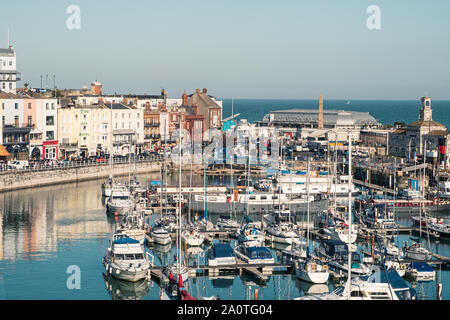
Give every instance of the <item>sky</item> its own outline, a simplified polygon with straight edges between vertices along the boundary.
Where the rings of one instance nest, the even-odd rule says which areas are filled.
[[[19,86],[28,81],[32,87],[40,87],[40,76],[48,74],[48,85],[53,87],[53,74],[58,88],[80,88],[96,80],[101,81],[105,93],[159,94],[162,88],[167,89],[170,98],[181,97],[183,92],[192,93],[197,88],[207,88],[210,94],[223,98],[316,99],[321,93],[328,99],[402,99],[415,100],[427,93],[434,99],[450,100],[450,1],[446,0],[291,0],[168,0],[162,1],[124,0],[17,0],[1,2],[0,11],[0,47],[7,47],[9,28],[10,42],[16,50],[18,70],[23,78]],[[366,22],[374,15],[365,11],[371,4],[380,8],[380,29],[369,30]],[[79,29],[68,29],[67,20],[74,21],[72,14],[65,12],[70,5],[77,5],[80,10]]]

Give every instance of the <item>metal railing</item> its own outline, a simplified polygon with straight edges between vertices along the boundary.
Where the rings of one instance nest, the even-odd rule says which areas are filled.
[[[87,160],[75,160],[71,161],[67,160],[53,160],[43,161],[35,163],[31,163],[30,165],[21,167],[12,167],[7,164],[0,164],[0,174],[4,174],[10,172],[20,172],[43,171],[54,170],[66,168],[98,167],[99,166],[109,166],[109,158],[102,161],[94,160]],[[164,155],[155,155],[153,156],[136,156],[136,163],[152,162],[156,163],[164,159]],[[123,164],[134,163],[134,156],[129,160],[127,156],[123,158],[113,158],[113,165],[119,164]]]

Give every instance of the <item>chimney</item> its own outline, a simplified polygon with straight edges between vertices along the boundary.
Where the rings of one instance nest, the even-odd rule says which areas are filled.
[[[203,93],[206,94],[207,94],[207,88],[203,88]]]
[[[196,90],[196,93],[200,93],[200,89],[198,87]]]
[[[183,106],[187,106],[187,95],[185,92],[182,96],[182,104]]]
[[[192,105],[192,109],[193,109],[195,115],[197,115],[198,107],[196,105]]]
[[[320,94],[319,101],[319,105],[318,122],[318,129],[323,129],[323,96],[324,95]]]

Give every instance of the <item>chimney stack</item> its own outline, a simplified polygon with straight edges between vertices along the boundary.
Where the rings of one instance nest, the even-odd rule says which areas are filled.
[[[207,88],[203,88],[203,93],[206,94],[207,94]]]
[[[323,129],[323,96],[324,95],[320,94],[319,101],[319,105],[318,122],[318,129]]]
[[[183,106],[187,106],[187,99],[188,101],[187,97],[187,94],[185,93],[183,93],[182,98],[182,104]]]

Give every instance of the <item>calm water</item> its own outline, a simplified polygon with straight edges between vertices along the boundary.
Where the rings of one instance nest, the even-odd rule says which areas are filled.
[[[103,274],[104,268],[101,261],[115,225],[115,221],[107,218],[101,196],[100,185],[102,181],[90,181],[76,184],[70,184],[10,192],[0,195],[1,206],[0,237],[0,299],[53,299],[57,300],[96,299],[121,299],[125,298],[158,300],[160,296],[160,288],[152,281],[148,286],[145,282],[133,285],[112,279],[104,279]],[[290,275],[272,275],[265,285],[261,285],[250,276],[225,277],[218,279],[198,278],[189,280],[188,289],[193,296],[219,296],[223,299],[245,299],[253,296],[254,289],[258,287],[259,299],[290,299],[309,292],[324,290],[323,286],[313,286],[295,279]],[[436,282],[421,282],[414,285],[422,299],[436,299]],[[81,288],[69,290],[66,283],[70,275],[66,273],[68,266],[77,265],[81,272]],[[174,249],[157,248],[149,251],[157,263],[171,263],[175,254]],[[450,280],[448,271],[444,271],[437,276],[443,283],[443,299],[450,299]],[[444,255],[450,256],[450,244],[445,242],[437,244],[432,239],[431,244],[432,249]],[[187,256],[191,264],[193,260],[203,263],[205,254],[191,249]],[[158,179],[158,175],[146,175],[138,177],[141,182]],[[202,177],[194,176],[193,184],[202,185]],[[408,236],[400,236],[399,243],[408,240]],[[402,224],[408,224],[408,217],[401,217]],[[183,183],[188,183],[189,177],[185,175]],[[330,283],[326,289],[332,289],[334,285]]]

